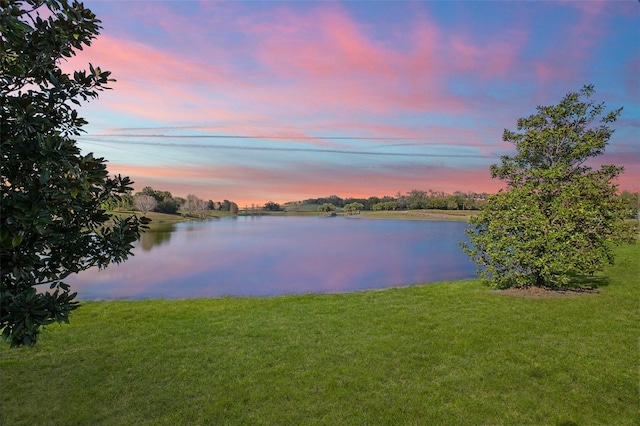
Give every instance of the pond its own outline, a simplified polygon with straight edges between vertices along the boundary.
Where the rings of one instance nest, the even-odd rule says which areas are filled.
[[[465,222],[396,220],[334,217],[292,217],[254,216],[161,225],[144,234],[127,262],[100,270],[95,268],[85,271],[66,280],[78,294],[78,300],[134,299],[165,298],[174,299],[229,296],[271,296],[289,294],[348,292],[470,278],[475,276],[475,266],[459,247],[459,241],[465,240]]]

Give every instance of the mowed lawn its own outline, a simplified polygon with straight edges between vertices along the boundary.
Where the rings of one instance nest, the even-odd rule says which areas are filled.
[[[346,294],[167,301],[123,301],[86,303],[74,314],[70,325],[48,327],[36,348],[9,349],[4,342],[0,350],[0,425],[500,425],[637,425],[640,421],[640,245],[619,248],[616,266],[607,269],[601,293],[557,298],[523,298],[490,292],[476,280]]]

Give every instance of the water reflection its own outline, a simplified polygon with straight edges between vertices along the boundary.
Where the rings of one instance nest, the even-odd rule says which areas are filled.
[[[297,293],[328,293],[403,286],[419,283],[468,278],[474,276],[475,267],[459,248],[458,242],[465,238],[464,231],[466,224],[458,222],[407,221],[306,217],[278,217],[242,218],[170,225],[134,250],[135,256],[123,264],[111,266],[102,271],[89,270],[71,278],[70,282],[81,299],[106,299],[177,298],[230,296],[267,296]]]
[[[162,223],[160,224],[152,224],[148,230],[142,234],[138,244],[142,250],[148,252],[155,246],[159,246],[169,242],[171,239],[171,234],[177,229],[174,223]]]

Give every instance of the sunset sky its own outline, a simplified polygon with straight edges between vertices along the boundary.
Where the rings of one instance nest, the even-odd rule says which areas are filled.
[[[512,145],[501,141],[504,128],[515,130],[517,118],[535,113],[535,106],[556,104],[567,92],[579,90],[584,84],[595,84],[597,101],[605,101],[609,109],[625,107],[605,155],[597,161],[625,166],[626,172],[619,182],[622,189],[640,191],[640,3],[636,1],[576,1],[324,2],[84,1],[102,21],[103,31],[90,48],[62,66],[67,70],[88,68],[88,62],[112,72],[117,82],[97,100],[82,106],[80,114],[88,120],[87,133],[78,139],[83,152],[92,152],[109,160],[109,172],[131,176],[137,192],[147,185],[182,197],[192,193],[204,199],[236,201],[240,206],[269,201],[282,202],[332,195],[361,197],[390,195],[416,190],[495,192],[503,183],[490,178],[489,165],[499,162],[501,155],[516,153]]]

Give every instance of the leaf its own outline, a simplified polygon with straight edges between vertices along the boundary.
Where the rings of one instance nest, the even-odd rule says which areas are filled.
[[[16,234],[12,239],[12,246],[15,247],[19,246],[22,242],[23,240],[23,236],[19,234]]]
[[[50,175],[49,170],[45,169],[41,172],[40,176],[39,181],[41,184],[46,184],[44,183],[48,182]]]
[[[0,227],[0,241],[5,241],[9,236],[9,230],[5,227]]]

